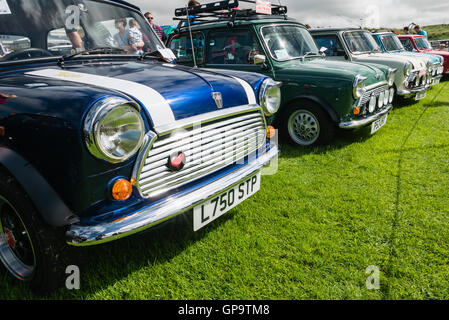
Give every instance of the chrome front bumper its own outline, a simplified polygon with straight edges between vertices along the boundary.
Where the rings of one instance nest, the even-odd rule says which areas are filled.
[[[279,151],[277,146],[272,146],[270,151],[253,160],[239,169],[221,178],[201,187],[187,193],[172,196],[157,204],[133,213],[124,219],[109,223],[105,223],[89,226],[85,226],[77,224],[73,225],[67,233],[67,244],[75,246],[90,246],[108,242],[134,234],[155,226],[185,212],[186,212],[237,185],[259,170],[277,156]]]
[[[378,113],[363,119],[344,122],[340,122],[339,127],[342,129],[355,129],[363,127],[368,125],[379,119],[389,112],[393,107],[392,103],[383,110]]]
[[[426,86],[420,88],[412,89],[399,90],[397,91],[397,95],[404,96],[417,94],[417,93],[425,91],[429,89],[430,87],[430,85],[426,85]]]

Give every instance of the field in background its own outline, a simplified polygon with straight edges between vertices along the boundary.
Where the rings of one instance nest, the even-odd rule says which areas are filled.
[[[426,31],[428,32],[429,40],[449,40],[449,25],[445,24],[439,25],[423,26],[422,28]],[[398,33],[403,34],[403,30],[401,29],[396,29],[382,28],[379,30],[393,30],[397,32]]]
[[[90,249],[88,262],[81,266],[81,291],[59,290],[48,298],[55,299],[419,299],[449,299],[449,199],[449,80],[428,91],[428,97],[420,102],[396,107],[391,113],[385,127],[372,137],[367,132],[363,137],[344,131],[332,145],[311,149],[301,149],[283,145],[278,174],[263,177],[261,191],[222,218],[196,233],[192,231],[191,220],[182,220],[158,230]],[[22,286],[17,287],[0,270],[0,299],[39,299]],[[365,284],[369,265],[380,269],[380,290],[368,290]]]

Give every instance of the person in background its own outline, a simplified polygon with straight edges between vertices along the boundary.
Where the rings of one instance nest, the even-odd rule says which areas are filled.
[[[192,0],[188,2],[188,7],[198,6],[201,5],[199,1],[193,0]]]
[[[116,19],[115,22],[115,28],[119,30],[119,32],[118,33],[114,35],[114,39],[119,47],[127,47],[128,45],[128,33],[126,29],[127,24],[127,20],[125,19]]]
[[[311,26],[308,24],[305,25],[306,29],[311,29]]]
[[[410,33],[410,31],[409,26],[408,28],[407,26],[403,28],[404,33],[405,35],[409,35]]]
[[[146,15],[145,16],[148,21],[150,25],[156,33],[160,39],[161,40],[165,43],[165,42],[167,39],[167,37],[165,33],[162,28],[158,25],[154,24],[154,18],[152,14],[153,13],[148,12],[144,14]]]
[[[134,52],[134,54],[143,54],[142,48],[143,46],[143,37],[142,33],[139,29],[139,25],[135,19],[131,19],[129,20],[128,39],[128,43]]]
[[[196,6],[200,6],[202,4],[198,1],[194,0],[190,0],[187,5],[189,8],[192,7]],[[190,24],[194,24],[195,22],[195,15],[189,15],[188,18],[190,20]],[[188,24],[186,21],[185,26],[189,25]]]
[[[422,29],[421,28],[419,25],[416,25],[414,28],[414,29],[416,33],[416,34],[426,36],[424,37],[428,38],[428,35],[426,31]]]

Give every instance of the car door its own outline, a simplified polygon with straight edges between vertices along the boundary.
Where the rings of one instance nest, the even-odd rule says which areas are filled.
[[[249,28],[234,28],[236,29],[216,30],[210,31],[207,38],[207,44],[205,62],[204,66],[208,68],[214,68],[227,69],[250,72],[255,72],[267,75],[273,77],[267,56],[254,31]],[[266,60],[265,64],[255,62],[261,56],[265,56]]]

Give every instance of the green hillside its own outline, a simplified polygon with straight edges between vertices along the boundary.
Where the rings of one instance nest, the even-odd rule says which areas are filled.
[[[431,40],[445,40],[449,39],[449,26],[448,24],[444,24],[442,25],[438,25],[426,26],[422,28],[427,31],[429,36],[430,41]]]
[[[449,38],[449,25],[447,24],[442,24],[438,25],[424,26],[423,29],[428,32],[429,40],[448,40]],[[381,30],[393,30],[401,34],[404,33],[402,29],[381,28]]]

